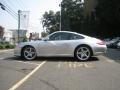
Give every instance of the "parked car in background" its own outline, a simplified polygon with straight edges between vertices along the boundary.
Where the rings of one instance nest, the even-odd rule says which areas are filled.
[[[99,39],[98,39],[81,34],[75,32],[65,31],[58,31],[56,32],[55,32],[49,35],[45,38],[43,40],[39,40],[35,41],[21,43],[16,47],[14,51],[14,55],[23,57],[24,58],[28,60],[30,60],[34,59],[38,56],[51,57],[49,56],[66,57],[75,57],[80,60],[87,60],[92,56],[102,54],[106,52],[107,48],[105,43]]]
[[[120,41],[117,45],[117,48],[120,49]]]
[[[109,38],[107,38],[103,40],[106,44],[108,46],[110,44],[110,40],[112,39]]]
[[[120,37],[116,37],[112,39],[105,39],[106,44],[108,48],[117,48],[117,43],[119,43],[120,39]]]

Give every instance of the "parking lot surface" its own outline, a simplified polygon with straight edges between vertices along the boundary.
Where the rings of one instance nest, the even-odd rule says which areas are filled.
[[[76,60],[73,58],[62,58],[58,57],[54,58],[38,58],[35,60],[31,61],[27,61],[23,60],[19,57],[15,57],[13,54],[13,50],[8,51],[0,52],[0,90],[119,90],[120,86],[120,77],[119,79],[120,73],[120,51],[112,49],[109,49],[106,55],[104,55],[93,57],[90,60],[86,61],[80,61]]]

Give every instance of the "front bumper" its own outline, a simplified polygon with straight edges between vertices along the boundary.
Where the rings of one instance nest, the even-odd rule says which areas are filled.
[[[21,56],[21,47],[17,46],[16,47],[14,50],[14,56]]]

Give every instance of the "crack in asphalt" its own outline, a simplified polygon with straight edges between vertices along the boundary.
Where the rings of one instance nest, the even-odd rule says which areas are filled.
[[[53,88],[55,89],[53,90],[59,90],[59,88],[58,88],[54,85],[50,83],[49,82],[42,79],[39,79],[40,81]]]
[[[22,73],[26,75],[27,74],[35,68],[31,68],[29,69],[25,68],[17,70],[14,68],[9,67],[1,65],[0,64],[0,68],[2,68],[12,70]]]

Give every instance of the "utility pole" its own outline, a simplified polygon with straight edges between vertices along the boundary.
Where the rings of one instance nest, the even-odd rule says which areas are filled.
[[[64,0],[61,0],[59,5],[60,9],[60,23],[59,28],[61,32],[62,26],[62,1]]]
[[[61,32],[61,3],[60,5],[60,28],[59,26]]]
[[[18,44],[20,42],[20,38],[19,34],[20,30],[20,16],[21,10],[18,10]]]
[[[61,32],[61,22],[62,18],[61,20],[62,17],[62,13],[61,15],[62,10],[62,6],[60,2],[60,27],[59,28]]]

